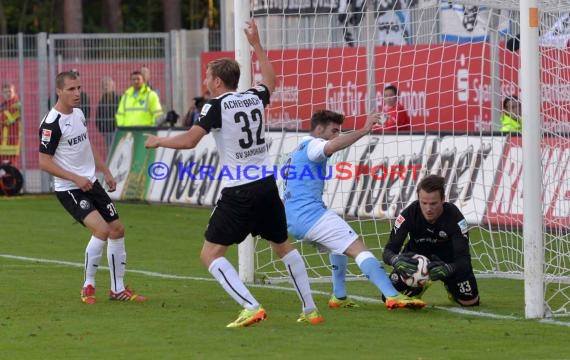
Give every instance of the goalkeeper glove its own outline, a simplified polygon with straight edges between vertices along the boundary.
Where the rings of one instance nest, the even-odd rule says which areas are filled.
[[[442,280],[450,276],[454,271],[454,267],[452,264],[448,264],[438,259],[430,262],[427,267],[430,279],[435,281],[438,280]]]
[[[396,255],[391,259],[391,263],[395,270],[400,273],[405,275],[410,276],[416,272],[418,267],[418,260],[411,257],[415,254],[409,253],[403,253],[405,254]]]

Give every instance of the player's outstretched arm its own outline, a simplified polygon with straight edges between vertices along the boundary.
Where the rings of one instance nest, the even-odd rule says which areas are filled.
[[[271,93],[274,91],[276,82],[276,77],[274,69],[272,65],[269,60],[267,55],[261,44],[261,43],[257,26],[253,18],[246,22],[246,26],[244,29],[245,34],[257,57],[260,66],[262,77],[261,83],[267,87]]]
[[[324,148],[325,155],[330,156],[334,153],[340,150],[344,149],[353,144],[357,141],[364,136],[369,133],[373,125],[378,122],[381,114],[376,113],[367,115],[366,123],[363,128],[359,129],[347,134],[342,135],[337,137],[332,140],[328,141]]]
[[[175,136],[171,137],[160,137],[150,134],[142,134],[147,138],[144,144],[146,148],[155,148],[162,147],[176,149],[193,149],[199,142],[207,133],[205,129],[200,126],[194,126],[187,131]]]

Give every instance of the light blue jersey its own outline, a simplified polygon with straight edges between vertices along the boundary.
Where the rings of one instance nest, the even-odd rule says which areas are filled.
[[[327,162],[328,158],[324,152],[324,147],[327,141],[323,139],[311,137],[305,137],[297,148],[291,155],[287,165],[290,166],[289,176],[285,183],[283,195],[284,199],[288,230],[291,235],[298,239],[303,239],[306,234],[325,213],[327,209],[322,199],[327,169]],[[294,170],[295,176],[291,175]]]

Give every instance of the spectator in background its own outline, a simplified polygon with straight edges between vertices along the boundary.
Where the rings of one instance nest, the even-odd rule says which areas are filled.
[[[156,92],[160,99],[160,94],[158,90],[152,85],[150,81],[151,77],[151,73],[150,69],[146,66],[144,66],[140,68],[140,71],[143,77],[145,84],[151,89]]]
[[[513,95],[506,97],[503,101],[503,112],[500,119],[501,121],[501,127],[500,131],[505,132],[519,132],[522,130],[521,105],[518,97]]]
[[[389,85],[384,88],[383,97],[383,105],[382,112],[384,115],[385,120],[382,125],[380,125],[373,127],[372,132],[390,131],[396,132],[411,131],[411,122],[408,114],[402,105],[398,103],[398,90],[396,86],[392,85]]]
[[[115,128],[115,113],[118,107],[120,99],[120,96],[116,94],[114,80],[110,77],[106,76],[102,78],[102,87],[103,93],[99,101],[96,114],[96,125],[101,134],[105,137],[105,141],[108,149],[110,147],[113,139]]]
[[[122,96],[115,116],[117,126],[155,126],[156,123],[161,122],[163,112],[158,95],[145,82],[143,76],[140,71],[133,71],[130,76],[132,86],[128,88]]]
[[[8,162],[15,166],[16,166],[16,160],[20,153],[21,123],[21,104],[18,95],[16,94],[15,85],[7,82],[2,85],[2,101],[0,105],[0,166],[4,162]]]
[[[185,116],[183,120],[182,127],[191,127],[199,118],[202,108],[210,99],[210,95],[209,91],[206,91],[203,96],[195,97],[193,98],[194,104],[189,110]]]

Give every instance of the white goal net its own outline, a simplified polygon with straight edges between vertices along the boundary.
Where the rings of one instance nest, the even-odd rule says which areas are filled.
[[[346,117],[344,132],[360,127],[369,111],[387,111],[389,101],[384,95],[386,86],[395,86],[398,91],[397,101],[408,114],[409,120],[397,121],[397,128],[378,129],[328,161],[334,170],[323,197],[326,204],[345,218],[380,259],[393,221],[400,211],[415,199],[415,185],[426,174],[440,174],[446,178],[446,198],[461,209],[470,225],[471,252],[477,276],[524,279],[525,249],[523,237],[523,201],[526,192],[540,194],[535,207],[541,211],[543,221],[539,228],[543,288],[545,307],[543,315],[569,314],[570,310],[570,239],[567,234],[570,218],[570,6],[567,1],[539,2],[538,12],[530,11],[529,21],[538,25],[539,83],[531,84],[540,94],[538,118],[522,118],[522,123],[535,123],[540,133],[541,181],[523,192],[523,153],[526,147],[521,131],[503,132],[503,104],[508,100],[509,119],[513,122],[525,90],[521,86],[527,73],[520,70],[522,58],[521,30],[527,25],[521,23],[519,1],[465,1],[403,0],[271,1],[253,0],[250,5],[279,80],[268,111],[272,153],[278,166],[307,132],[311,115],[315,110],[328,109],[343,113]],[[287,280],[287,273],[264,241],[255,240],[254,271],[256,281],[275,282]],[[308,265],[310,277],[316,280],[330,280],[329,256],[309,244],[297,243]],[[339,173],[341,163],[351,174]],[[252,69],[254,78],[259,70],[254,61]],[[353,277],[360,276],[353,265]]]

